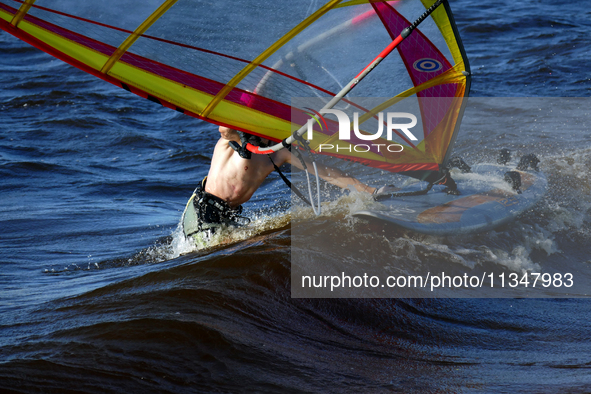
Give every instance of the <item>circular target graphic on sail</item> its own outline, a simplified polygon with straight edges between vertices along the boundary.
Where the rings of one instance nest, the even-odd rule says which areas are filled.
[[[416,70],[422,72],[434,72],[439,70],[443,67],[441,63],[438,61],[434,59],[427,58],[423,58],[418,60],[414,62],[413,67]]]

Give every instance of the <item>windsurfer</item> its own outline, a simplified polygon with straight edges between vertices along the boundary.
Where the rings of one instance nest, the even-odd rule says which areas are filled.
[[[304,169],[299,160],[292,161],[292,155],[289,150],[283,149],[270,155],[271,160],[265,155],[254,155],[249,159],[242,158],[230,145],[230,141],[241,142],[238,132],[230,128],[219,126],[221,136],[214,149],[209,173],[197,189],[192,199],[195,215],[190,217],[185,213],[183,220],[184,234],[188,236],[198,232],[206,232],[213,233],[216,227],[222,224],[236,225],[248,219],[240,217],[242,210],[241,205],[249,200],[266,178],[274,169],[274,164],[280,166],[287,163],[292,164],[301,169]],[[354,189],[361,192],[373,193],[376,189],[367,185],[337,169],[321,165],[317,165],[319,176],[330,183],[342,188]],[[306,163],[308,169],[312,168]]]

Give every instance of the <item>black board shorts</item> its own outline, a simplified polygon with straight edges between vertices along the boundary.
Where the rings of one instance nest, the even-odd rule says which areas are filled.
[[[222,226],[239,226],[249,223],[250,219],[239,216],[242,212],[242,206],[232,208],[222,199],[214,195],[204,191],[206,181],[206,177],[192,195],[183,213],[182,224],[184,235],[188,238],[199,233],[204,233],[205,237],[210,237]]]

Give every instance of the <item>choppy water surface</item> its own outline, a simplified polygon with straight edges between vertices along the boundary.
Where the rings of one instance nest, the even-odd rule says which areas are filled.
[[[156,106],[65,65],[4,33],[0,33],[0,222],[0,388],[5,391],[50,392],[391,392],[590,392],[591,376],[587,373],[591,360],[591,303],[584,299],[292,299],[290,295],[290,194],[276,175],[272,175],[245,209],[255,220],[253,226],[222,238],[217,246],[199,250],[183,241],[177,226],[185,203],[199,180],[207,173],[216,127]],[[430,237],[389,229],[384,233],[402,265],[433,258],[476,264],[500,264],[514,270],[560,265],[584,276],[590,267],[591,140],[587,131],[568,122],[510,130],[487,131],[468,115],[456,148],[468,162],[491,161],[499,148],[508,147],[519,153],[538,152],[549,181],[549,192],[539,205],[512,224],[492,232],[459,238]],[[591,87],[588,70],[590,13],[588,1],[557,5],[552,1],[486,3],[466,0],[451,2],[474,73],[472,95],[495,97],[587,97]],[[363,202],[351,195],[325,210],[354,245],[376,229],[369,223],[350,219],[349,208]],[[312,225],[323,227],[323,218],[311,219]],[[509,118],[520,111],[501,110]]]

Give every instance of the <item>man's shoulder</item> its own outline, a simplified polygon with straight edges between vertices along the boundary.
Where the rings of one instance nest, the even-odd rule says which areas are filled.
[[[222,158],[223,157],[227,158],[231,157],[232,153],[234,153],[233,149],[229,146],[229,141],[222,138],[220,138],[216,144],[214,150],[212,159]]]

